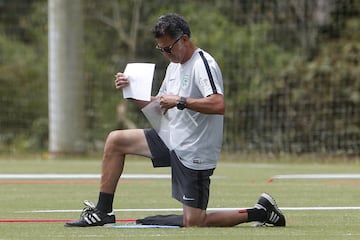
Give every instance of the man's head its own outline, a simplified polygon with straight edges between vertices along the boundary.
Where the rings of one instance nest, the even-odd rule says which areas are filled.
[[[193,44],[190,39],[191,33],[189,25],[185,19],[181,16],[177,14],[165,14],[159,18],[155,26],[152,31],[157,43],[157,47],[170,61],[178,63],[183,63],[187,61],[191,56],[195,48]]]
[[[152,32],[155,38],[159,38],[165,36],[169,36],[175,39],[184,34],[185,34],[189,37],[191,37],[191,33],[189,25],[185,19],[181,16],[177,14],[166,14],[161,16],[160,16]]]

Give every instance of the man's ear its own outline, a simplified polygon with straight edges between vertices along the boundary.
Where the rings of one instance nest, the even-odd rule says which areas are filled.
[[[184,34],[182,38],[184,41],[189,41],[190,38],[189,37],[187,34]]]

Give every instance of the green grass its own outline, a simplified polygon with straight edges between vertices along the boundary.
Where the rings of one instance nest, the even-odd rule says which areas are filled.
[[[276,180],[270,184],[266,181],[273,176],[283,174],[340,173],[360,173],[360,162],[324,163],[307,163],[284,161],[280,163],[263,162],[245,163],[230,161],[222,161],[215,172],[212,184],[209,207],[252,207],[260,194],[265,191],[273,195],[276,199],[280,207],[305,207],[360,206],[360,180]],[[289,211],[284,211],[289,225],[285,228],[255,228],[249,223],[230,228],[143,229],[75,228],[64,228],[62,223],[0,223],[0,240],[7,239],[165,239],[217,239],[264,239],[268,240],[299,239],[360,239],[360,210],[346,211],[342,210],[330,211]],[[7,180],[0,180],[0,219],[77,219],[80,213],[22,213],[18,211],[64,209],[82,209],[82,200],[87,199],[96,202],[98,193],[98,183],[80,184],[19,184],[11,183]],[[171,191],[170,180],[162,179],[120,180],[115,199],[114,208],[181,208],[180,204],[171,198]],[[99,173],[101,161],[92,159],[47,160],[34,158],[19,160],[2,157],[0,161],[0,174],[7,173]],[[150,161],[133,158],[128,158],[124,173],[169,173],[169,169],[152,169]],[[117,212],[117,218],[137,218],[157,213],[155,212]]]

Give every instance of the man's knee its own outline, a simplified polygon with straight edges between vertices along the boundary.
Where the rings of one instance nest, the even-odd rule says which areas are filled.
[[[108,134],[107,139],[107,141],[112,141],[120,137],[118,136],[121,136],[121,130],[115,130],[113,131],[112,131]]]
[[[109,133],[106,139],[106,144],[116,144],[117,146],[121,145],[125,145],[124,144],[129,141],[128,140],[131,135],[129,134],[127,130],[114,130]]]
[[[111,131],[108,135],[106,139],[105,146],[105,151],[114,150],[118,150],[121,145],[120,142],[121,144],[122,135],[121,130],[114,130],[116,131]]]
[[[116,130],[109,133],[106,140],[105,147],[105,152],[116,152],[122,154],[134,154],[149,157],[147,156],[152,156],[151,155],[144,133],[143,129],[128,129],[124,130]]]
[[[206,225],[206,215],[189,215],[185,216],[184,214],[183,221],[184,227],[205,227]]]

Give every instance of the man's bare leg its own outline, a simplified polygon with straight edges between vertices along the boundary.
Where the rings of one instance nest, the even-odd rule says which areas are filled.
[[[206,210],[204,210],[183,205],[184,217],[183,216],[184,221],[184,226],[187,227],[197,226],[200,227],[231,227],[243,223],[250,221],[265,221],[266,215],[265,211],[261,209],[254,209],[219,211],[210,213],[206,213]],[[255,219],[249,219],[248,211],[259,211],[253,215],[255,215]]]
[[[126,154],[130,154],[139,155],[147,157],[152,157],[149,149],[147,143],[143,129],[130,129],[128,130],[120,130],[111,132],[108,136],[105,144],[102,165],[102,174],[101,179],[99,199],[98,203],[96,207],[100,210],[104,212],[112,212],[112,204],[118,181],[123,171],[125,159]]]
[[[149,150],[143,129],[132,129],[128,130],[120,130],[111,132],[108,136],[105,145],[102,166],[102,175],[98,202],[96,206],[91,202],[86,200],[84,203],[87,207],[83,211],[79,219],[65,223],[65,227],[80,227],[103,226],[108,226],[116,223],[115,214],[112,212],[113,208],[113,200],[118,181],[122,173],[124,165],[125,157],[128,154],[141,155],[147,157],[151,157],[150,150]]]

